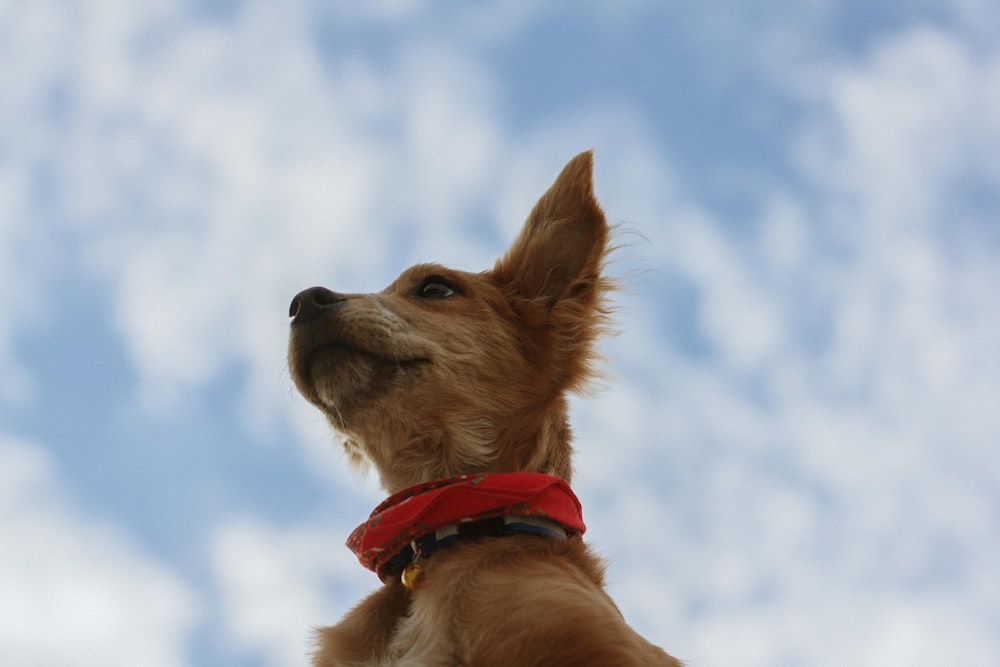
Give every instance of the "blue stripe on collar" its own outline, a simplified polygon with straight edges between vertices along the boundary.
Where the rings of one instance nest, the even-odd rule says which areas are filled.
[[[480,537],[499,537],[517,534],[529,534],[565,540],[569,537],[567,530],[559,523],[538,516],[511,515],[503,517],[449,525],[413,540],[407,548],[388,561],[385,569],[390,572],[398,572],[419,556],[424,558],[463,539],[472,539]]]

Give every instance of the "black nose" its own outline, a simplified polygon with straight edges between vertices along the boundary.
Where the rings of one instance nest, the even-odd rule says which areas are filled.
[[[322,312],[332,309],[336,309],[346,301],[345,297],[326,288],[317,286],[306,289],[296,295],[291,301],[289,315],[296,322],[313,317]]]

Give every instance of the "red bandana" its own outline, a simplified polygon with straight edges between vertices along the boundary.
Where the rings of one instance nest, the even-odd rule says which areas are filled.
[[[581,534],[586,530],[582,517],[581,504],[564,479],[540,473],[505,473],[482,475],[464,475],[411,486],[392,495],[375,508],[366,522],[354,529],[346,544],[357,556],[362,565],[382,576],[386,563],[402,551],[413,541],[447,526],[509,516],[524,516],[543,517],[562,525],[572,534]]]

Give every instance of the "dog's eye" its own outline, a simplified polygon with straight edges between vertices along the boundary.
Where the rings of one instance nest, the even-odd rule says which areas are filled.
[[[425,299],[444,299],[452,296],[456,293],[456,289],[445,279],[438,276],[430,276],[422,281],[413,291],[413,296]]]

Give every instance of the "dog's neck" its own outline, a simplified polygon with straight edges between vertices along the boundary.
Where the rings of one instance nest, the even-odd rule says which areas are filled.
[[[558,395],[554,397],[526,399],[526,405],[516,406],[517,417],[502,421],[479,418],[462,420],[453,418],[446,426],[431,420],[400,424],[389,420],[378,423],[378,431],[342,430],[347,454],[362,468],[369,466],[378,474],[381,486],[391,495],[411,486],[419,479],[443,479],[462,474],[480,474],[489,470],[542,472],[572,482],[572,434],[568,420],[567,397]]]
[[[353,532],[347,543],[364,566],[374,571],[382,578],[396,574],[419,554],[425,556],[462,538],[519,533],[530,533],[565,539],[585,532],[580,502],[563,478],[539,473],[502,473],[483,475],[464,475],[415,485],[392,495],[372,512],[368,520]]]

